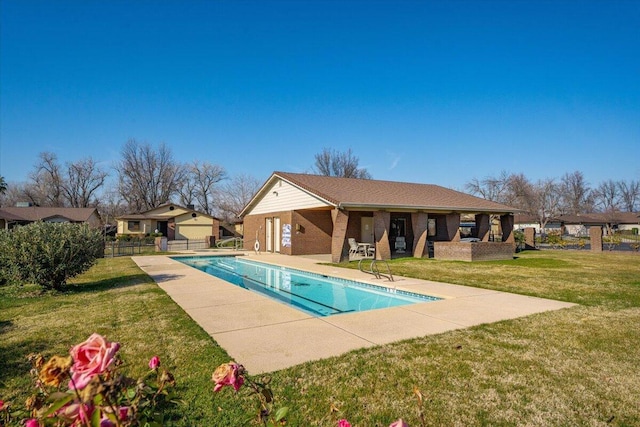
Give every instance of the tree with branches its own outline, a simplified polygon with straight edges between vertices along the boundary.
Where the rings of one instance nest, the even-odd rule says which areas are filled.
[[[227,177],[225,169],[221,166],[212,164],[206,161],[202,162],[197,160],[187,165],[186,164],[183,179],[177,189],[180,199],[180,203],[184,205],[197,205],[199,210],[210,215],[214,212],[215,185]]]
[[[118,190],[121,196],[129,206],[129,208],[139,212],[148,210],[159,206],[170,201],[171,197],[176,193],[178,185],[183,179],[184,170],[183,166],[174,160],[170,149],[163,142],[156,150],[149,143],[138,143],[135,139],[131,139],[124,146],[121,152],[122,158],[116,167],[119,177],[119,183]]]
[[[359,159],[353,154],[351,148],[345,152],[341,152],[327,148],[324,148],[322,152],[315,155],[315,163],[314,172],[319,175],[364,179],[371,179],[372,177],[366,169],[359,167]]]
[[[230,222],[238,218],[243,209],[254,196],[260,187],[260,183],[256,178],[246,174],[240,174],[232,178],[222,186],[218,193],[218,215],[223,219]]]

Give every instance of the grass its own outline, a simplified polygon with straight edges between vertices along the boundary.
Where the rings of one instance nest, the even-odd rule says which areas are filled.
[[[574,251],[542,251],[521,253],[512,261],[470,263],[406,259],[393,260],[390,264],[394,275],[404,275],[538,296],[578,303],[577,307],[351,352],[339,357],[308,363],[271,374],[278,404],[291,407],[289,426],[336,426],[338,418],[347,417],[354,426],[385,426],[401,416],[412,426],[426,425],[479,426],[631,426],[640,425],[640,260],[637,254],[595,253]],[[188,402],[175,413],[171,425],[245,425],[255,406],[250,397],[226,391],[213,396],[209,379],[213,368],[229,359],[226,353],[127,258],[101,259],[98,265],[75,281],[67,293],[39,295],[34,287],[0,287],[0,399],[20,402],[29,388],[25,355],[34,351],[60,355],[95,331],[121,342],[123,357],[134,366],[144,368],[149,357],[157,353],[174,372],[179,382],[179,394]],[[413,392],[416,386],[427,399],[420,407]]]

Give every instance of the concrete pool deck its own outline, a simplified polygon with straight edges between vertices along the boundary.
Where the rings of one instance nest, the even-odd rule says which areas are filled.
[[[445,298],[441,300],[397,307],[323,317],[315,317],[259,294],[236,286],[172,259],[166,255],[132,257],[139,267],[146,273],[237,362],[242,364],[253,374],[275,371],[306,362],[339,355],[357,349],[504,320],[512,319],[542,312],[570,307],[575,304],[484,289],[395,276],[395,282],[377,279],[371,275],[360,271],[318,264],[330,260],[325,256],[306,257],[265,254],[242,253],[249,259],[419,293]],[[187,255],[214,255],[214,253],[203,252]]]

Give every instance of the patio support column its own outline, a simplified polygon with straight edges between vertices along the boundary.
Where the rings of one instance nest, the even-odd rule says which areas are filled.
[[[413,256],[417,258],[422,258],[425,254],[426,249],[427,251],[427,240],[428,218],[428,214],[421,212],[411,213],[412,227],[414,234]]]
[[[379,260],[384,260],[391,259],[391,250],[389,240],[390,216],[390,212],[379,211],[375,211],[373,216],[374,220],[374,234],[376,242],[375,258]]]
[[[591,251],[598,252],[603,252],[603,228],[599,226],[591,226],[589,229]]]
[[[346,245],[346,234],[349,216],[348,212],[336,208],[331,211],[333,226],[331,250],[331,254],[332,262],[336,263],[340,262],[346,258],[348,254],[348,251]]]
[[[501,223],[502,239],[503,242],[511,243],[515,243],[514,232],[514,216],[510,214],[504,214],[506,215],[501,215],[500,219]]]
[[[446,215],[447,240],[453,242],[460,242],[460,229],[459,231],[460,223],[460,213],[452,213]]]
[[[476,230],[477,236],[474,236],[478,238],[483,242],[489,242],[490,230],[491,227],[490,222],[490,216],[487,214],[475,214]]]

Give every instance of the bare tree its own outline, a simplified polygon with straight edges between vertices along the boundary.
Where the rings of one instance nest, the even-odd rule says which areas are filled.
[[[31,181],[24,189],[28,201],[36,205],[43,206],[60,207],[64,206],[63,189],[64,182],[60,166],[56,154],[49,152],[41,152],[39,155],[39,160],[30,174],[29,177]]]
[[[615,181],[611,180],[606,180],[599,184],[599,185],[594,192],[594,200],[599,209],[603,212],[614,212],[619,210],[619,187]]]
[[[637,212],[640,208],[640,181],[632,180],[628,182],[624,181],[618,181],[617,183],[619,191],[619,198],[622,209],[628,212]]]
[[[530,212],[536,215],[541,228],[544,229],[549,221],[550,220],[560,215],[560,210],[561,198],[559,189],[554,179],[546,179],[537,182],[533,187],[534,195]]]
[[[572,173],[567,173],[562,176],[559,186],[559,190],[562,198],[561,209],[563,214],[571,214],[586,213],[593,210],[593,205],[592,192],[589,185],[585,180],[584,175],[579,170]]]
[[[102,170],[91,157],[67,164],[67,175],[62,184],[64,196],[68,203],[71,207],[82,208],[97,204],[96,196],[98,191],[103,187],[108,174],[106,171]]]
[[[340,152],[325,147],[322,152],[315,155],[315,163],[314,172],[319,175],[351,178],[368,179],[372,178],[367,170],[359,167],[359,159],[353,155],[351,148],[344,152]]]
[[[488,176],[481,180],[474,178],[465,184],[465,189],[472,194],[477,195],[485,199],[497,202],[501,202],[503,199],[507,190],[509,179],[509,174],[503,170],[498,177]]]
[[[6,192],[7,188],[7,184],[5,178],[2,176],[0,176],[0,195],[2,195]]]
[[[241,174],[234,177],[223,185],[219,192],[218,211],[218,215],[227,221],[231,221],[237,218],[244,208],[254,196],[260,187],[260,182],[254,177],[245,174]]]
[[[123,158],[116,167],[119,175],[119,193],[132,210],[140,211],[149,210],[169,201],[176,192],[178,182],[182,180],[183,167],[174,160],[170,149],[163,142],[156,150],[147,143],[140,144],[132,138],[124,146],[121,153]]]
[[[177,190],[181,200],[181,204],[195,204],[196,200],[199,210],[212,215],[214,207],[213,203],[214,193],[214,186],[219,182],[226,178],[226,173],[223,167],[206,162],[201,162],[197,160],[192,163],[185,166],[185,174]]]
[[[17,203],[23,201],[29,201],[25,197],[24,191],[25,183],[6,183],[5,191],[0,194],[0,206],[16,206]]]

